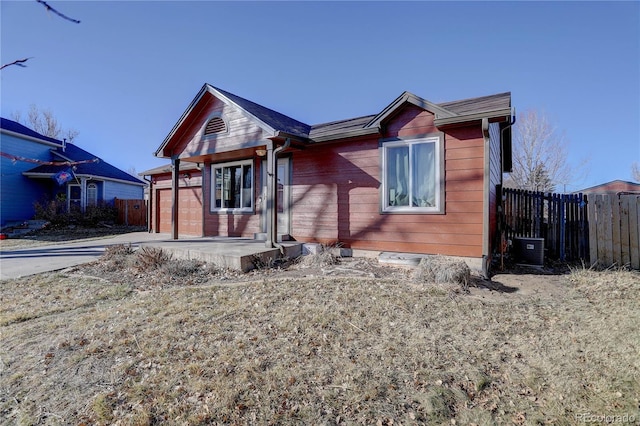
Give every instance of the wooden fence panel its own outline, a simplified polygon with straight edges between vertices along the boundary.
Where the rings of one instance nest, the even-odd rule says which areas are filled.
[[[147,200],[133,199],[128,200],[115,198],[115,205],[118,212],[118,224],[121,224],[129,226],[147,226]]]
[[[620,201],[620,232],[621,236],[630,235],[629,224],[629,205],[630,197],[622,197]],[[623,265],[631,263],[630,250],[630,238],[621,238],[621,264]]]
[[[585,260],[589,257],[588,219],[586,198],[581,194],[560,194],[537,192],[505,188],[503,192],[504,198],[503,212],[504,218],[505,237],[512,240],[517,237],[543,238],[545,242],[545,251],[548,258],[560,260]]]
[[[634,194],[623,194],[619,195],[595,195],[589,204],[588,216],[589,214],[590,231],[591,263],[602,267],[621,266],[627,266],[634,269],[640,269],[640,195]]]
[[[640,269],[640,195],[633,196],[631,195],[625,195],[621,198],[628,199],[629,207],[629,228],[630,262],[631,268],[636,269]]]
[[[593,197],[587,204],[588,208],[589,230],[589,237],[590,241],[589,246],[590,257],[589,258],[591,262],[596,262],[598,258],[597,231],[596,209],[596,205],[595,198]]]

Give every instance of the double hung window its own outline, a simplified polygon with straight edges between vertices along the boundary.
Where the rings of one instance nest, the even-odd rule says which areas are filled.
[[[212,200],[211,211],[228,211],[249,212],[253,211],[253,164],[251,160],[212,165]]]
[[[433,213],[444,213],[443,207],[442,162],[441,157],[442,153],[441,138],[437,136],[418,139],[383,141],[382,145],[383,167],[383,181],[382,212]]]

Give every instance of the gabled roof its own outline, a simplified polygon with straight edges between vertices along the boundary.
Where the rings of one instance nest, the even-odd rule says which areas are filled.
[[[17,122],[7,119],[0,117],[0,128],[1,130],[25,136],[29,138],[36,139],[58,145],[62,145],[62,141],[57,140],[43,135]]]
[[[279,131],[303,138],[307,138],[310,130],[310,126],[292,118],[273,110],[223,90],[207,84],[214,96],[220,97],[220,95],[232,102],[241,109],[253,116],[256,119],[264,123],[276,132]]]
[[[98,162],[90,162],[77,164],[73,166],[75,175],[93,176],[97,178],[107,179],[127,182],[137,184],[144,185],[145,183],[139,179],[98,158]],[[60,161],[77,162],[96,159],[97,157],[73,144],[67,143],[65,148],[59,147],[51,150],[55,161]],[[24,174],[54,174],[69,167],[68,165],[63,164],[59,165],[41,165],[29,170]]]
[[[205,83],[183,114],[180,119],[174,126],[155,153],[156,157],[167,146],[172,138],[204,95],[208,93],[225,103],[233,105],[242,111],[259,126],[268,133],[276,136],[280,132],[302,139],[307,139],[310,130],[310,126],[283,114],[231,93],[215,87],[207,83]]]
[[[156,157],[163,150],[204,95],[208,93],[224,102],[235,105],[269,134],[291,136],[307,142],[320,142],[379,133],[382,124],[395,114],[408,103],[429,111],[435,114],[435,126],[452,125],[479,120],[483,118],[493,118],[510,117],[512,113],[510,92],[437,104],[433,103],[406,91],[377,114],[313,125],[308,125],[278,112],[208,84],[204,85],[155,153]]]
[[[406,91],[398,97],[371,120],[365,127],[379,127],[384,120],[396,113],[398,109],[402,107],[404,104],[409,103],[434,113],[437,118],[450,118],[458,115],[436,104],[432,103],[409,92]]]
[[[52,157],[51,161],[70,162],[77,162],[97,159],[96,157],[74,144],[66,143],[66,144],[59,140],[45,136],[17,122],[0,117],[0,124],[3,131],[24,136],[29,139],[35,139],[40,140],[52,145],[51,151]],[[100,159],[96,162],[92,162],[82,163],[74,165],[74,174],[79,175],[94,176],[99,178],[115,180],[133,183],[141,185],[145,185],[145,183],[139,179]],[[26,175],[41,175],[54,174],[69,167],[66,163],[59,165],[40,165],[25,172]]]

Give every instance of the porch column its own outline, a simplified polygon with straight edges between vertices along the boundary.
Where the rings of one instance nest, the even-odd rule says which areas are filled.
[[[266,176],[267,185],[266,196],[266,236],[265,247],[270,248],[274,248],[273,243],[277,238],[277,160],[275,152],[274,153],[275,144],[273,140],[269,139],[267,142],[267,152],[266,163],[267,167]]]
[[[179,201],[179,174],[180,158],[172,158],[172,168],[171,166],[172,174],[172,208],[171,219],[172,225],[171,238],[177,241],[178,237],[178,223]]]
[[[87,204],[87,180],[84,176],[80,179],[80,183],[81,193],[80,202],[81,212],[84,213],[86,212]]]

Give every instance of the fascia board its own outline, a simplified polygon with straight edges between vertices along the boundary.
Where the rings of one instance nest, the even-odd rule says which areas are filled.
[[[370,121],[364,127],[379,127],[383,121],[394,113],[405,103],[409,103],[434,113],[438,117],[444,117],[448,118],[458,116],[454,113],[433,103],[419,97],[409,92],[405,92],[397,98]]]
[[[96,179],[96,180],[109,181],[120,183],[129,184],[139,186],[145,186],[148,184],[142,181],[138,182],[134,182],[126,180],[106,177],[90,174],[78,174],[74,173],[74,176],[79,178]],[[22,175],[27,177],[34,178],[52,178],[56,173],[41,173],[27,172],[23,172]]]
[[[155,151],[154,156],[164,158],[163,156],[159,156],[159,154],[167,145],[178,129],[183,123],[191,112],[207,91],[210,86],[211,85],[205,84],[203,86],[186,109],[180,118],[166,137],[158,149]]]
[[[506,108],[502,109],[480,112],[466,115],[461,115],[453,117],[437,118],[433,121],[436,126],[441,126],[453,124],[458,124],[466,122],[480,120],[484,118],[488,118],[488,119],[500,117],[510,117],[512,113],[511,108]]]
[[[311,138],[311,142],[323,142],[349,138],[374,134],[378,134],[380,131],[380,127],[371,127],[367,128],[364,128],[352,130],[347,131],[338,133],[331,133],[323,135],[316,136]]]
[[[56,147],[62,147],[62,144],[58,144],[48,141],[43,140],[35,137],[26,135],[6,129],[0,129],[0,133],[3,133],[14,137],[31,141],[39,143],[45,145]]]
[[[272,127],[248,111],[243,108],[239,105],[221,93],[212,86],[208,84],[206,85],[209,93],[220,99],[229,104],[233,105],[246,115],[260,127],[264,129],[266,132],[271,134],[275,137],[277,137],[277,131]]]
[[[233,105],[246,115],[260,127],[271,134],[276,135],[276,130],[243,108],[221,93],[208,83],[205,83],[199,92],[182,115],[178,122],[174,126],[171,131],[164,140],[160,147],[155,151],[154,156],[164,158],[168,158],[163,156],[159,156],[159,154],[167,145],[178,129],[184,122],[200,100],[201,100],[205,93],[208,93],[228,104]]]

